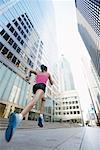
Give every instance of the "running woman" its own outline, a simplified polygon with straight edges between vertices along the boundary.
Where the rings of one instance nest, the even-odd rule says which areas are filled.
[[[9,118],[9,122],[5,132],[5,138],[8,143],[11,139],[15,130],[17,127],[21,122],[25,116],[33,107],[37,102],[37,101],[41,100],[41,104],[40,115],[38,121],[38,125],[41,127],[43,127],[43,120],[44,104],[44,96],[46,88],[46,84],[49,79],[50,84],[53,85],[53,82],[51,76],[47,71],[47,67],[45,65],[41,65],[41,71],[38,71],[30,70],[30,77],[32,72],[34,74],[36,75],[36,83],[33,87],[33,93],[35,94],[34,97],[22,111],[20,114],[14,113],[11,114]]]

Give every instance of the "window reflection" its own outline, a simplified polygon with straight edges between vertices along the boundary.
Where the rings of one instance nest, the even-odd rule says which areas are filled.
[[[4,1],[2,0],[0,0],[0,5],[4,4]]]
[[[4,15],[1,15],[0,18],[0,22],[4,22],[2,23],[6,25],[8,24],[8,21]]]
[[[18,15],[14,7],[11,7],[10,10],[10,12],[12,15],[13,16],[15,17],[11,20],[13,20],[13,19],[18,17]]]
[[[3,95],[2,98],[4,100],[8,101],[9,96],[13,85],[14,84],[15,76],[15,72],[14,74],[12,71],[11,76],[5,90]]]
[[[7,19],[7,20],[10,19],[8,20],[13,20],[14,18],[14,17],[10,12],[9,10],[5,12],[4,15]]]
[[[6,72],[3,77],[2,82],[0,84],[0,97],[2,97],[2,95],[4,92],[9,80],[11,74],[10,70],[6,68]]]
[[[22,105],[23,106],[24,97],[25,91],[26,85],[25,87],[26,83],[23,79],[23,82],[20,95],[19,100],[19,105]]]

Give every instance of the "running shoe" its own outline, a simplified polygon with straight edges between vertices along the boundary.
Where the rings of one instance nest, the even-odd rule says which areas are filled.
[[[19,116],[19,114],[12,113],[9,118],[8,126],[7,127],[5,133],[5,140],[8,142],[10,142],[11,139],[15,130],[19,124],[20,124],[21,120]]]
[[[44,122],[44,118],[40,116],[39,115],[38,121],[38,125],[39,127],[43,127]]]

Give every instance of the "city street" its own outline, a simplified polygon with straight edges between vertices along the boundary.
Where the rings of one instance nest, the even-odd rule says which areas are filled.
[[[100,150],[100,0],[0,0],[0,150]],[[11,140],[12,130],[14,127],[18,127]],[[6,135],[4,134],[6,129]]]
[[[24,130],[18,129],[14,135],[13,138],[10,143],[7,143],[4,138],[4,131],[0,131],[0,150],[100,150],[100,128],[94,127],[95,128],[89,127],[81,127],[79,128],[69,128],[51,129],[32,129]]]

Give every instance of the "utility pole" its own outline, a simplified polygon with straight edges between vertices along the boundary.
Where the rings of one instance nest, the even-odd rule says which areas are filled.
[[[96,117],[98,125],[99,127],[100,125],[100,123],[99,118],[97,114],[93,100],[89,87],[88,88],[88,89],[91,99],[93,107]]]

